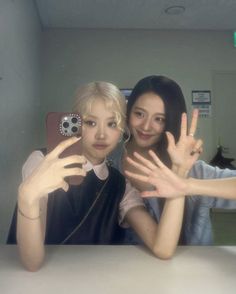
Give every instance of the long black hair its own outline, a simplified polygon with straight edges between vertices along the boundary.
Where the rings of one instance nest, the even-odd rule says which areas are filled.
[[[153,76],[148,76],[142,79],[136,84],[131,93],[128,99],[127,108],[127,123],[129,126],[129,121],[132,108],[137,99],[142,95],[148,93],[153,93],[158,95],[163,101],[165,109],[165,131],[171,132],[175,138],[176,142],[178,141],[180,135],[181,117],[182,113],[186,111],[186,106],[184,97],[181,89],[179,85],[174,81],[164,76],[160,76],[152,75]],[[167,152],[167,140],[165,135],[163,135],[160,140],[157,144],[156,149],[157,154],[160,156],[161,160],[165,162],[170,167],[170,159]]]

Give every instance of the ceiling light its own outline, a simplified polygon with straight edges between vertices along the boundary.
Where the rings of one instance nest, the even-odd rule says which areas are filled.
[[[185,7],[183,6],[170,6],[165,9],[165,13],[171,15],[178,15],[184,13],[185,9]]]

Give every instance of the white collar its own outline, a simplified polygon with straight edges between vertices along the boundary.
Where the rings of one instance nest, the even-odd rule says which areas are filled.
[[[105,160],[100,164],[96,165],[93,165],[90,161],[86,160],[88,161],[84,164],[83,163],[83,168],[84,168],[86,172],[88,172],[93,169],[95,174],[100,180],[106,180],[109,174],[108,168]]]

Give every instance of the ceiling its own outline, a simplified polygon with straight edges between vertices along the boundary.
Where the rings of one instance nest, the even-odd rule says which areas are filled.
[[[87,28],[120,29],[195,29],[218,30],[236,30],[236,0],[35,0],[35,1],[43,28]],[[165,11],[169,6],[181,6],[186,10],[181,14],[166,14]]]

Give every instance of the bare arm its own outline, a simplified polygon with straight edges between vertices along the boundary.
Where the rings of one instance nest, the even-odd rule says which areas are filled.
[[[63,178],[73,175],[85,175],[85,172],[79,168],[64,168],[73,163],[84,164],[84,158],[80,156],[71,156],[66,158],[60,159],[59,156],[65,149],[77,141],[79,139],[71,138],[61,143],[50,153],[46,156],[26,179],[22,183],[19,188],[18,193],[17,235],[17,242],[21,259],[24,266],[31,271],[35,271],[39,269],[43,262],[45,255],[44,242],[47,205],[45,196],[57,189],[61,188],[66,191],[68,190],[68,185]]]
[[[141,175],[137,173],[136,174],[128,172],[129,176],[141,181],[149,183],[156,187],[156,190],[152,191],[146,191],[141,193],[142,197],[158,197],[175,198],[180,196],[178,195],[204,195],[206,196],[223,198],[227,199],[236,200],[236,177],[225,178],[217,179],[202,179],[188,178],[188,179],[181,177],[177,174],[172,171],[161,162],[156,155],[153,154],[159,162],[158,167],[156,164],[156,168],[151,171],[147,171],[146,175]],[[132,163],[139,167],[143,170],[145,168],[136,162]],[[141,157],[138,154],[137,157]],[[130,158],[129,161],[133,161]]]
[[[126,222],[132,227],[139,236],[150,250],[158,257],[162,259],[168,259],[172,257],[176,249],[178,242],[182,224],[183,213],[184,209],[184,198],[183,197],[176,199],[170,199],[166,200],[165,204],[159,224],[151,217],[147,210],[143,207],[135,207],[130,210],[127,214],[125,218]]]
[[[186,180],[179,178],[179,183],[177,186],[177,178],[175,179],[169,173],[168,175],[170,184],[175,182],[176,186],[176,191],[181,187],[183,191],[178,191],[178,194],[191,195],[204,195],[212,197],[216,197],[228,199],[236,199],[236,177],[220,179],[208,179],[206,180],[190,178]],[[184,165],[189,171],[198,156],[198,152],[202,151],[201,144],[202,146],[202,140],[195,140],[193,136],[196,130],[197,125],[198,111],[193,112],[192,120],[189,132],[190,136],[185,136],[186,122],[186,115],[182,115],[181,133],[181,137],[179,142],[175,145],[173,136],[169,133],[167,134],[168,138],[168,151],[174,166],[175,165],[180,167]],[[188,153],[192,152],[192,156],[186,156],[186,152]],[[186,148],[187,145],[190,148]]]
[[[38,270],[42,263],[44,259],[45,254],[44,245],[45,229],[46,217],[46,209],[47,209],[45,205],[40,206],[39,200],[33,207],[28,205],[27,201],[24,201],[24,198],[28,198],[28,194],[31,191],[26,191],[23,183],[19,188],[18,201],[17,224],[17,242],[22,263],[29,271],[34,271]]]
[[[236,177],[231,178],[213,179],[205,180],[190,178],[186,180],[186,194],[189,195],[206,195],[212,197],[217,197],[229,199],[236,200]]]
[[[141,207],[135,207],[128,212],[125,219],[129,224],[135,231],[144,242],[151,251],[158,257],[162,259],[167,259],[172,257],[175,251],[179,238],[181,230],[183,217],[184,207],[184,199],[183,194],[178,194],[179,197],[174,199],[168,199],[166,200],[159,224],[153,219],[145,208]],[[149,172],[155,169],[155,164],[148,160],[135,153],[135,155],[141,162],[141,164],[136,162],[131,159],[128,159],[129,162],[137,168],[139,168],[144,174]],[[175,171],[181,176],[185,176],[187,171],[183,172],[183,168]],[[162,193],[162,191],[148,191],[149,195],[153,196],[158,193],[158,195]],[[145,177],[149,178],[143,175],[136,175],[135,177],[139,180]],[[155,154],[152,152],[149,154],[152,155],[154,162],[156,159]],[[128,172],[129,176],[134,176],[133,174]]]
[[[179,198],[167,199],[158,226],[156,223],[144,208],[135,208],[128,212],[126,219],[130,225],[143,240],[156,256],[163,259],[168,259],[174,254],[180,235],[182,225],[184,208],[184,184],[180,181],[187,176],[189,170],[197,159],[201,150],[202,140],[197,141],[192,137],[196,130],[197,124],[198,112],[194,111],[189,133],[190,132],[191,136],[187,136],[187,119],[186,114],[182,114],[181,131],[180,141],[176,145],[173,136],[169,133],[167,134],[168,142],[168,148],[172,161],[172,171],[165,166],[159,159],[153,151],[149,151],[152,161],[148,160],[136,153],[134,155],[138,161],[127,158],[128,162],[142,173],[132,173],[126,170],[126,174],[130,177],[150,184],[157,188],[153,191],[146,191],[140,195],[150,197],[165,197],[170,194]],[[174,175],[173,186],[166,189],[166,185],[171,175]],[[157,185],[156,172],[157,170],[161,179]],[[195,150],[198,152],[191,152]],[[179,185],[178,189],[175,188]]]

